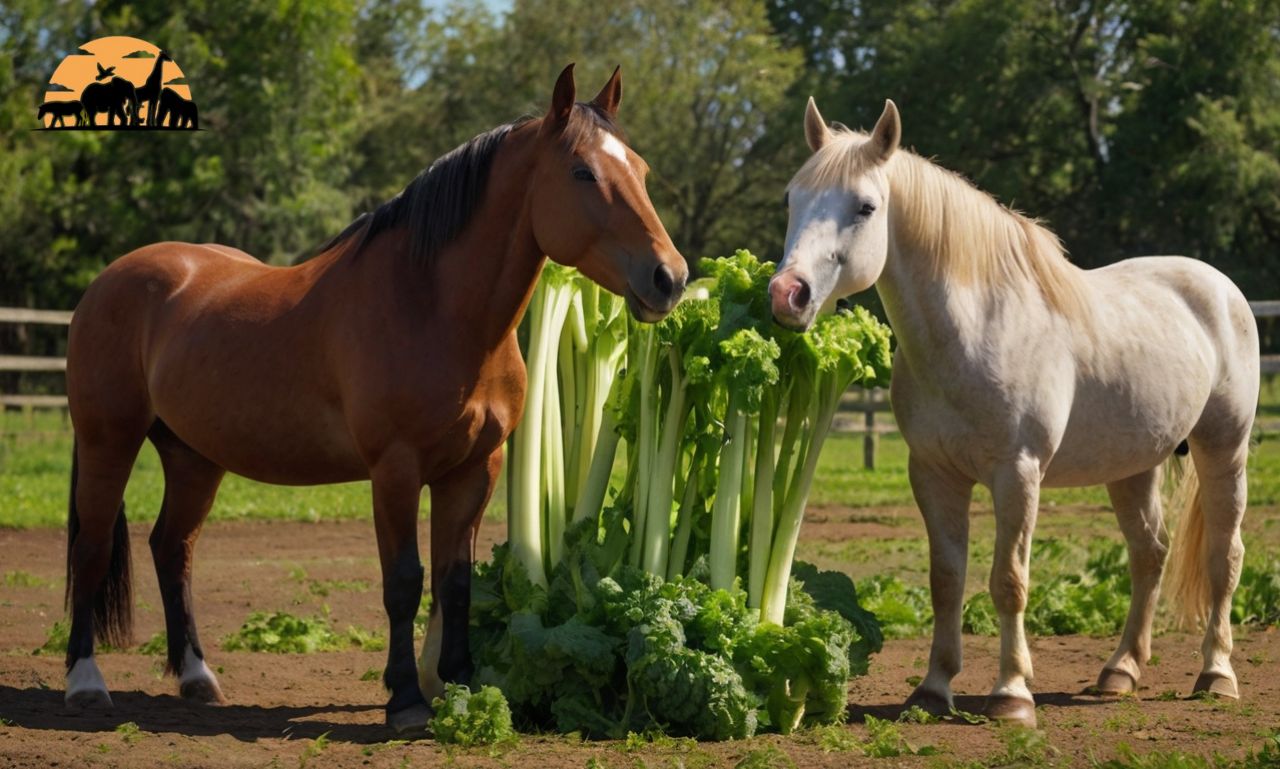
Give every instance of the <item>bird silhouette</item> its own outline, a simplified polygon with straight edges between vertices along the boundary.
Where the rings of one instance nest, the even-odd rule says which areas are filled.
[[[115,71],[115,66],[104,68],[100,63],[96,63],[98,74],[95,80],[101,81],[113,75]]]

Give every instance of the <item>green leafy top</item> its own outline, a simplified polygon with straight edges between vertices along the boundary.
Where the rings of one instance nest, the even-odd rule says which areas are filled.
[[[742,328],[719,344],[722,361],[720,373],[727,388],[740,398],[746,412],[753,413],[759,410],[765,387],[776,384],[780,378],[777,361],[781,354],[780,347],[774,339],[764,338],[756,328]]]
[[[715,279],[710,296],[719,303],[720,321],[717,333],[719,339],[727,338],[742,328],[754,328],[768,336],[773,325],[767,286],[775,268],[774,263],[759,260],[746,249],[738,249],[733,256],[713,259],[703,259],[699,264],[704,273]]]
[[[508,704],[500,689],[486,685],[473,694],[465,685],[447,683],[444,697],[434,698],[432,703],[435,713],[430,725],[436,741],[443,744],[455,744],[465,747],[490,744],[515,739],[511,712]]]

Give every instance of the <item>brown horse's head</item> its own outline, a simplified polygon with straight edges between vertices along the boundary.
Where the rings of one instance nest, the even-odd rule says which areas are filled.
[[[537,141],[542,145],[530,182],[532,225],[538,245],[553,261],[572,266],[608,290],[625,297],[635,318],[648,322],[658,321],[672,310],[681,297],[689,274],[687,264],[672,242],[655,211],[645,188],[646,162],[627,145],[615,122],[622,89],[618,69],[591,103],[576,103],[572,63],[561,73],[555,86],[550,110],[539,125]]]

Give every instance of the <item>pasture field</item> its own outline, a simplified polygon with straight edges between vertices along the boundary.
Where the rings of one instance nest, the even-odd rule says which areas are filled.
[[[0,766],[32,766],[374,766],[772,767],[777,766],[1280,766],[1280,632],[1257,624],[1239,626],[1234,660],[1244,698],[1239,702],[1184,700],[1199,669],[1199,637],[1173,629],[1161,610],[1153,658],[1137,697],[1114,700],[1082,694],[1116,644],[1114,630],[1098,631],[1084,620],[1117,621],[1117,602],[1055,590],[1063,585],[1111,585],[1090,569],[1122,574],[1123,563],[1098,566],[1097,555],[1121,539],[1101,489],[1051,490],[1044,494],[1031,581],[1047,589],[1030,615],[1046,627],[1092,627],[1091,635],[1039,635],[1032,640],[1040,731],[1025,733],[955,718],[939,723],[899,722],[902,702],[924,671],[928,653],[927,544],[905,480],[905,447],[896,435],[881,438],[877,471],[861,470],[861,436],[842,435],[829,442],[820,466],[797,558],[849,573],[890,625],[884,651],[873,657],[870,674],[852,681],[847,725],[721,744],[639,736],[617,741],[584,742],[573,737],[522,735],[516,743],[484,749],[450,750],[427,739],[404,743],[382,725],[385,620],[366,484],[304,489],[270,487],[228,477],[198,551],[194,586],[201,638],[231,704],[223,708],[191,708],[175,697],[176,683],[163,675],[162,611],[145,540],[163,488],[155,453],[145,447],[128,493],[134,563],[137,626],[132,650],[101,652],[101,664],[117,706],[106,714],[68,713],[62,707],[62,599],[69,436],[59,415],[7,415],[0,428]],[[1252,590],[1237,605],[1248,616],[1280,611],[1280,436],[1263,431],[1251,465],[1251,504],[1244,531]],[[281,612],[307,620],[331,651],[278,654],[228,649],[265,638],[241,629],[253,612]],[[990,635],[966,634],[965,671],[955,680],[961,709],[977,712],[995,673],[998,642]],[[995,526],[988,498],[980,494],[974,502],[968,594],[984,591]],[[481,532],[480,554],[505,537],[502,489]],[[1262,409],[1262,423],[1280,418],[1274,386]]]

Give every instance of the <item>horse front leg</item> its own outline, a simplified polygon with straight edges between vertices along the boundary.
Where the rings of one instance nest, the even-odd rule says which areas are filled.
[[[1120,526],[1128,545],[1131,586],[1131,602],[1121,641],[1116,651],[1102,669],[1095,688],[1100,694],[1120,695],[1134,692],[1151,652],[1152,627],[1168,546],[1168,538],[1164,531],[1162,508],[1159,490],[1160,470],[1155,468],[1106,486]]]
[[[991,486],[996,520],[996,537],[989,588],[1000,623],[1000,662],[998,679],[987,701],[986,715],[994,719],[1019,723],[1033,728],[1036,724],[1034,701],[1027,684],[1033,677],[1031,658],[1025,635],[1024,619],[1029,587],[1029,562],[1032,536],[1037,516],[1041,475],[1040,462],[1034,457],[1023,454],[1010,464],[997,469]]]
[[[427,633],[419,665],[419,686],[428,699],[443,695],[445,683],[469,683],[473,671],[468,635],[471,575],[476,531],[481,517],[494,489],[502,464],[502,451],[500,447],[484,460],[463,466],[432,486],[431,546],[432,600]]]
[[[918,706],[935,715],[946,715],[953,706],[951,683],[962,667],[962,614],[968,552],[969,516],[973,482],[947,469],[928,465],[911,455],[908,469],[912,490],[926,524],[930,557],[930,593],[934,616],[933,638],[927,675],[907,700],[907,706]]]
[[[384,673],[384,685],[392,692],[386,707],[386,722],[399,732],[424,729],[432,715],[417,684],[414,661],[413,621],[420,601],[423,586],[424,570],[420,561],[417,538],[417,518],[422,485],[415,453],[403,452],[388,452],[371,471],[375,525],[383,580],[383,599],[390,626],[387,663]]]

